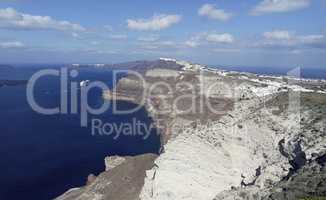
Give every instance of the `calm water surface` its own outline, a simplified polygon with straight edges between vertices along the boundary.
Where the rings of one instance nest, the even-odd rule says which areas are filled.
[[[118,140],[114,140],[113,136],[91,136],[91,127],[87,128],[80,127],[80,114],[58,115],[41,115],[32,110],[26,101],[26,86],[17,86],[13,87],[4,87],[0,88],[0,181],[0,200],[19,200],[23,199],[44,200],[51,199],[61,194],[70,188],[85,185],[86,177],[91,173],[97,174],[104,170],[104,158],[108,155],[135,155],[145,153],[157,153],[160,145],[159,138],[154,130],[149,138],[145,140],[140,136],[121,136]],[[45,107],[54,107],[60,104],[60,92],[59,77],[48,77],[41,78],[37,83],[35,94],[38,103]],[[90,116],[104,121],[118,124],[130,122],[135,118],[146,124],[150,124],[151,120],[144,109],[132,114],[124,115],[114,115],[110,109],[99,116]],[[71,81],[89,80],[94,81],[101,81],[112,87],[112,72],[109,70],[89,68],[79,69],[79,76]],[[38,69],[32,68],[18,68],[11,70],[0,70],[0,79],[8,79],[12,80],[27,79]],[[100,107],[103,102],[101,90],[94,89],[90,91],[88,102],[93,107]],[[124,109],[136,106],[125,102],[119,102],[119,107]]]

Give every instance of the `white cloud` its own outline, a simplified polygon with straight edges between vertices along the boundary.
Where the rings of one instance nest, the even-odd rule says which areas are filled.
[[[189,39],[184,42],[184,46],[193,48],[197,47],[201,45],[220,44],[229,44],[233,43],[235,39],[234,38],[231,34],[227,33],[221,33],[221,34],[213,32],[203,32],[195,35]]]
[[[264,0],[260,2],[251,12],[252,15],[262,15],[272,13],[277,13],[288,12],[302,9],[308,7],[310,4],[310,0]]]
[[[86,29],[80,25],[79,24],[75,24],[67,21],[60,21],[50,18],[52,17],[46,16],[39,16],[22,13],[19,12],[12,8],[7,8],[5,9],[0,9],[0,28],[10,29],[25,30],[48,30],[71,31],[86,31]]]
[[[147,36],[142,36],[138,38],[139,41],[148,42],[154,42],[158,40],[159,40],[160,36],[159,38],[159,35],[149,35]]]
[[[99,45],[101,43],[97,41],[91,41],[90,44],[95,45]]]
[[[293,54],[297,55],[302,53],[302,51],[300,50],[295,49],[289,52],[292,54]]]
[[[220,53],[236,53],[242,51],[239,49],[233,49],[222,48],[218,49],[213,49],[213,52]]]
[[[112,39],[120,40],[123,40],[128,38],[128,36],[124,34],[112,34],[108,36]]]
[[[104,29],[108,31],[113,31],[113,27],[110,25],[104,25]]]
[[[292,38],[292,34],[289,31],[285,30],[275,30],[270,32],[266,32],[262,35],[267,39],[271,39],[284,40],[288,40]]]
[[[72,34],[71,32],[72,37],[76,38],[77,39],[81,39],[82,37],[77,33],[73,32]]]
[[[168,46],[172,47],[176,46],[176,43],[172,41],[163,41],[156,43],[163,46]]]
[[[306,44],[307,42],[308,44],[317,43],[323,41],[326,39],[325,36],[326,35],[308,35],[304,36],[299,36],[298,38],[301,42]]]
[[[234,14],[225,11],[221,9],[217,9],[214,5],[210,4],[205,4],[199,9],[198,14],[201,16],[205,16],[211,19],[223,21],[226,21],[230,19],[233,15]]]
[[[148,31],[158,31],[169,27],[174,24],[176,24],[180,22],[182,17],[179,15],[167,15],[161,14],[163,15],[154,15],[152,18],[148,19],[129,19],[127,20],[127,24],[128,28],[133,30]]]
[[[79,34],[73,32],[71,35],[76,38],[80,37],[79,36]]]
[[[254,46],[258,47],[279,48],[297,48],[301,47],[324,48],[326,47],[326,36],[321,34],[303,35],[298,35],[294,32],[292,32],[285,30],[274,30],[276,31],[267,32],[263,33],[263,40],[258,41],[254,43]]]
[[[26,46],[21,42],[17,41],[16,41],[11,41],[7,42],[0,42],[0,48],[22,48]]]
[[[197,47],[202,44],[202,40],[205,39],[205,38],[207,34],[208,33],[199,33],[195,35],[191,37],[191,38],[184,42],[184,44],[186,47],[190,47],[193,48]]]
[[[206,40],[210,42],[219,43],[232,43],[234,42],[234,38],[231,34],[227,33],[219,34],[213,33],[206,35]]]
[[[192,47],[193,48],[199,46],[199,42],[198,42],[194,40],[189,40],[185,42],[185,45],[188,47]]]
[[[144,43],[141,43],[140,46],[142,49],[153,50],[157,49],[161,50],[165,49],[163,50],[169,50],[179,48],[180,46],[179,44],[173,41],[154,41],[156,42],[146,43],[148,42]]]
[[[315,44],[325,42],[326,36],[321,34],[315,35],[296,35],[293,31],[293,33],[288,32],[290,31],[282,30],[277,30],[275,31],[270,32],[266,32],[262,35],[268,40],[277,42],[277,40],[281,40],[286,41],[291,44]]]

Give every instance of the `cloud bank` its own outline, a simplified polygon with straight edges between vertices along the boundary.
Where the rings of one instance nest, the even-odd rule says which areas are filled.
[[[21,42],[17,41],[10,41],[8,42],[0,42],[0,48],[6,48],[4,49],[15,48],[22,48],[26,46]]]
[[[305,47],[316,48],[325,48],[326,46],[326,36],[322,34],[300,35],[298,35],[293,32],[291,32],[287,30],[273,30],[275,31],[267,32],[263,33],[263,40],[256,43],[255,42],[255,46],[259,47],[276,48],[301,48]]]
[[[218,9],[214,6],[216,5],[209,4],[205,4],[199,9],[198,13],[200,16],[204,16],[214,20],[225,21],[229,20],[233,15],[234,14],[225,11],[221,9]]]
[[[212,33],[213,34],[209,34],[206,36],[206,40],[210,42],[218,43],[222,43],[229,44],[234,42],[234,38],[231,34],[227,33],[220,34]]]
[[[308,7],[310,4],[310,0],[263,0],[252,10],[250,14],[253,15],[261,15],[273,13],[280,13],[294,11],[302,9]]]
[[[221,45],[225,46],[226,45],[228,46],[234,43],[235,39],[233,35],[229,33],[225,33],[207,32],[202,32],[192,37],[184,42],[184,46],[192,48],[195,48],[199,46],[209,46],[213,47],[211,45],[215,46],[218,45],[218,46]]]
[[[127,24],[128,28],[132,30],[147,31],[157,31],[168,28],[169,27],[180,22],[182,17],[179,15],[168,15],[162,14],[160,15],[154,15],[152,18],[148,19],[129,19],[127,20]]]
[[[283,39],[287,40],[291,39],[292,35],[289,31],[285,30],[273,30],[275,31],[267,32],[263,33],[263,36],[267,39]]]
[[[70,31],[86,31],[86,29],[80,25],[79,24],[75,24],[67,21],[59,21],[52,18],[48,16],[38,16],[22,13],[19,12],[12,8],[8,8],[4,9],[0,9],[0,28],[6,29],[23,30],[47,30]]]

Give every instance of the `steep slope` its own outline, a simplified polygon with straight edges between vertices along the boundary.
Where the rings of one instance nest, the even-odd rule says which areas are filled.
[[[101,191],[96,189],[114,181],[106,172],[99,176],[105,178],[93,185],[87,186],[89,190],[82,189],[84,195],[89,195],[91,190],[96,192],[84,199],[108,199],[176,200],[185,199],[189,200],[236,199],[293,199],[316,194],[325,195],[326,180],[324,180],[326,147],[325,127],[326,121],[326,82],[321,80],[306,80],[290,77],[283,77],[263,76],[247,73],[230,72],[213,69],[200,65],[172,59],[161,59],[144,70],[140,70],[144,83],[132,74],[122,79],[117,86],[114,91],[107,91],[103,94],[104,98],[111,100],[125,100],[144,105],[153,118],[157,128],[160,132],[163,144],[161,153],[145,170],[141,170],[144,175],[144,182],[135,182],[131,184],[141,184],[133,187],[141,188],[134,194],[127,197],[120,196],[120,192],[128,191],[123,188],[115,194],[112,190]],[[119,165],[114,168],[120,174],[124,173],[123,165]],[[72,198],[61,199],[81,199],[80,193]],[[160,67],[172,64],[178,68]],[[308,180],[311,187],[302,184]],[[158,82],[162,85],[153,88]],[[143,165],[140,161],[136,165]]]

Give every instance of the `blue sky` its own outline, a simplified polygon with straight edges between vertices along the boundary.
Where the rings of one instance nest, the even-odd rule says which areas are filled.
[[[0,0],[0,59],[2,63],[111,63],[144,59],[155,59],[161,57],[170,57],[208,64],[221,65],[271,66],[287,66],[326,67],[326,0],[191,0],[139,0],[135,1],[127,0],[116,1],[100,0],[93,1],[69,0]]]

